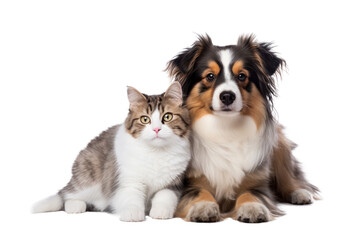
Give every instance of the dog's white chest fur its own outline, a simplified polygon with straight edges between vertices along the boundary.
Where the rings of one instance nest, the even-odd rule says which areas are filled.
[[[218,201],[224,197],[234,199],[234,187],[240,184],[247,171],[250,171],[260,164],[261,159],[259,151],[261,151],[261,131],[257,130],[256,124],[251,117],[242,116],[236,117],[224,117],[208,114],[196,121],[193,126],[193,149],[192,147],[193,160],[192,164],[194,169],[202,173],[206,176],[210,183],[216,190],[215,196]]]

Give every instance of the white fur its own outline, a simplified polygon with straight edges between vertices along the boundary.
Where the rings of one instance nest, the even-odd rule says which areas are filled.
[[[223,69],[225,76],[225,80],[226,82],[230,82],[232,78],[232,74],[230,70],[230,65],[233,59],[233,55],[230,49],[226,49],[219,52],[220,57],[222,65],[223,65]]]
[[[102,193],[101,184],[97,184],[75,192],[65,194],[64,197],[65,202],[68,200],[80,200],[93,205],[95,206],[95,208],[101,211],[105,210],[109,203],[108,199],[105,198]]]
[[[119,188],[111,201],[111,205],[117,214],[120,214],[120,218],[125,221],[141,221],[144,216],[138,212],[144,212],[150,205],[150,198],[157,192],[173,182],[173,180],[181,175],[185,170],[190,159],[190,146],[189,141],[169,132],[171,129],[164,125],[159,133],[159,138],[156,138],[156,134],[151,128],[150,123],[143,131],[140,137],[136,139],[127,133],[123,124],[119,129],[115,141],[115,149],[117,162],[120,170],[119,175]],[[129,213],[130,208],[133,213]]]
[[[191,157],[189,139],[177,136],[167,125],[162,125],[160,113],[156,110],[151,117],[151,123],[146,126],[139,137],[136,139],[127,132],[124,125],[120,126],[114,140],[114,145],[119,174],[118,182],[119,186],[111,199],[103,195],[101,183],[72,192],[63,194],[63,196],[55,195],[36,204],[33,208],[34,213],[41,212],[56,211],[60,210],[64,207],[66,212],[71,213],[83,213],[86,209],[86,204],[94,205],[95,208],[101,211],[105,210],[109,205],[119,215],[122,221],[143,221],[145,218],[145,212],[152,206],[150,213],[152,217],[164,219],[173,217],[174,212],[178,201],[178,197],[174,191],[165,188],[170,185],[184,173]],[[157,135],[154,130],[156,127],[161,129]],[[154,195],[154,197],[151,205],[151,200]]]
[[[296,189],[291,195],[291,202],[294,204],[306,204],[313,203],[314,199],[312,193],[305,189]]]
[[[66,212],[70,214],[82,213],[86,211],[86,202],[85,202],[81,200],[77,200],[72,199],[65,201],[64,207],[65,211]]]
[[[150,125],[152,129],[150,130],[155,130],[153,129],[157,128],[161,129],[162,127],[162,123],[160,119],[160,113],[157,108],[153,113],[151,119],[151,125]],[[159,133],[160,135],[160,132]]]
[[[195,203],[190,207],[187,215],[186,218],[187,221],[198,221],[198,219],[205,222],[210,221],[219,221],[220,219],[220,211],[219,206],[217,203],[209,201],[200,201]],[[214,220],[209,220],[212,218]]]
[[[224,197],[232,199],[235,197],[233,189],[236,185],[240,184],[247,171],[250,171],[260,164],[263,158],[267,153],[262,152],[264,128],[257,129],[254,120],[250,117],[240,115],[236,116],[226,117],[208,114],[196,121],[193,125],[193,149],[192,147],[193,159],[192,164],[193,168],[206,176],[212,186],[216,189],[215,198],[219,201]]]
[[[236,218],[237,219],[241,218],[243,220],[247,218],[251,222],[256,222],[260,219],[262,219],[262,221],[268,221],[273,220],[272,215],[268,209],[264,204],[257,202],[247,202],[242,204],[238,210]]]
[[[120,219],[121,221],[130,222],[137,222],[144,221],[145,219],[145,213],[144,209],[140,206],[136,205],[128,205],[128,207],[124,208],[117,212],[118,213],[120,214]]]
[[[233,115],[238,113],[242,109],[243,105],[242,100],[241,93],[236,83],[233,79],[233,75],[230,70],[233,57],[232,53],[228,48],[227,50],[223,50],[219,52],[220,57],[223,68],[224,73],[225,81],[215,88],[213,95],[212,102],[212,106],[216,115]],[[230,106],[226,106],[221,102],[220,98],[220,94],[225,91],[232,91],[235,95],[235,100]],[[232,112],[226,112],[222,111],[225,107],[229,110]]]
[[[241,94],[239,89],[237,85],[234,81],[229,81],[221,84],[215,88],[212,99],[212,106],[214,110],[214,113],[218,115],[231,113],[234,114],[239,114],[239,113],[243,106]],[[225,105],[221,102],[220,98],[220,94],[225,91],[232,91],[235,95],[236,97],[234,102],[230,105],[228,107],[231,112],[226,112],[222,111],[222,110]]]
[[[172,218],[176,209],[178,201],[178,198],[176,194],[171,190],[167,189],[163,189],[156,193],[153,198],[152,201],[151,212],[150,210],[149,216],[156,219],[167,219]]]
[[[63,206],[63,201],[62,199],[58,194],[51,196],[34,204],[33,208],[32,209],[32,213],[36,213],[49,212],[57,211],[61,210]]]

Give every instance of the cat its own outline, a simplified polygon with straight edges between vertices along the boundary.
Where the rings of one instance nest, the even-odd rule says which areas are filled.
[[[64,210],[68,213],[81,213],[92,210],[110,212],[120,215],[120,221],[144,221],[146,214],[155,219],[168,219],[173,217],[181,192],[182,178],[191,157],[190,150],[190,119],[188,111],[183,104],[181,84],[175,82],[169,86],[166,92],[160,95],[149,96],[141,93],[133,87],[128,87],[127,91],[130,104],[128,116],[123,124],[114,126],[103,132],[89,143],[87,147],[80,152],[73,165],[72,172],[72,177],[69,183],[61,190],[57,194],[35,204],[33,208],[34,213]]]

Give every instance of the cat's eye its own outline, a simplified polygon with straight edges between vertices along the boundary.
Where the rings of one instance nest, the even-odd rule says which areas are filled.
[[[140,119],[141,123],[145,124],[149,124],[150,122],[150,118],[147,116],[141,116]]]
[[[171,113],[166,113],[163,117],[163,121],[168,122],[172,120],[173,116],[173,114]]]

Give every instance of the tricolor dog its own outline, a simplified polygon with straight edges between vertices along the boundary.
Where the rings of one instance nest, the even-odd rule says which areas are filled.
[[[222,46],[214,46],[208,35],[200,37],[191,47],[186,49],[169,62],[167,69],[171,77],[182,84],[185,101],[190,113],[192,125],[192,159],[187,171],[185,182],[185,189],[175,215],[188,221],[203,222],[219,221],[224,217],[229,217],[244,222],[267,222],[282,213],[275,204],[279,201],[295,204],[311,204],[318,190],[306,180],[298,162],[292,154],[295,144],[285,137],[281,126],[273,116],[273,98],[276,94],[274,75],[279,74],[285,62],[274,53],[270,43],[259,43],[255,41],[253,36],[241,36],[236,45]]]

